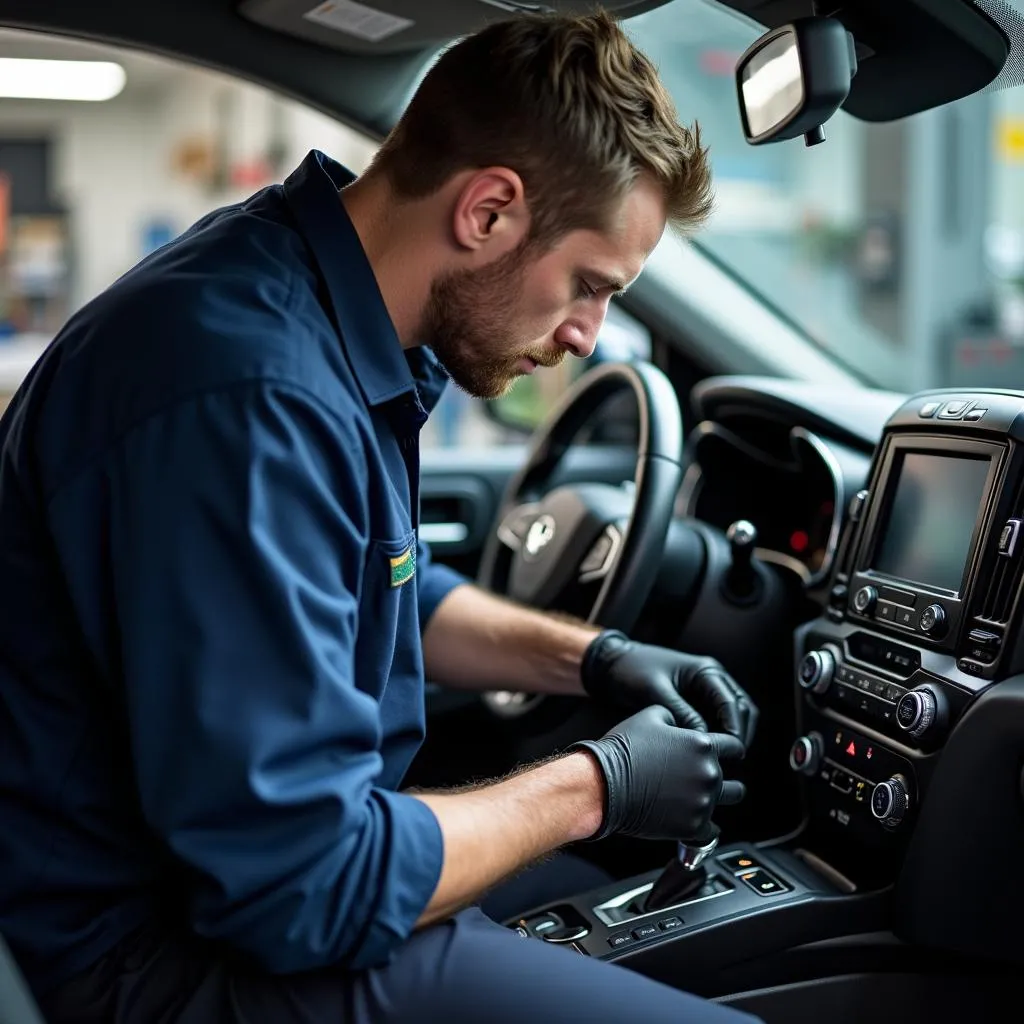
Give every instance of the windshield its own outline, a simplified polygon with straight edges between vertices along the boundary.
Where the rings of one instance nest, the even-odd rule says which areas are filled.
[[[990,91],[896,123],[866,124],[841,112],[825,126],[827,142],[808,149],[801,139],[752,148],[741,133],[733,74],[737,58],[764,29],[706,0],[670,3],[625,23],[634,40],[656,63],[684,121],[697,121],[710,152],[716,180],[717,211],[697,243],[792,320],[820,346],[873,384],[900,391],[942,386],[1024,386],[1024,89]]]

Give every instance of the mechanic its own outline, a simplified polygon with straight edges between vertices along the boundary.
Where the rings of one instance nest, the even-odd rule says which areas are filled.
[[[515,18],[460,41],[437,60],[366,174],[357,179],[315,150],[283,184],[213,213],[137,266],[69,320],[3,416],[0,473],[0,926],[50,1021],[406,1022],[434,1020],[714,1022],[750,1019],[625,970],[515,935],[476,906],[487,890],[561,846],[614,833],[661,839],[707,836],[714,805],[740,799],[742,783],[722,776],[752,738],[757,710],[732,679],[703,660],[512,605],[434,563],[417,540],[418,433],[448,376],[473,396],[499,396],[519,374],[591,353],[611,295],[635,279],[668,223],[692,231],[709,213],[712,185],[698,130],[681,126],[654,69],[608,16]],[[448,685],[590,695],[630,713],[615,729],[500,781],[453,792],[401,792],[403,776],[424,735],[424,676]]]

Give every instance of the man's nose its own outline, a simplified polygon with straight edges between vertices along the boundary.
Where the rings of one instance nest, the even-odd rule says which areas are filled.
[[[600,312],[588,317],[577,317],[563,323],[555,332],[555,342],[578,358],[586,358],[593,354],[601,327],[605,318],[606,305],[602,304]]]

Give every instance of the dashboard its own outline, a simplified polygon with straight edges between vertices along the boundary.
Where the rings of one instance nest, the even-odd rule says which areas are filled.
[[[800,782],[805,817],[799,831],[799,848],[844,881],[850,892],[892,887],[900,935],[926,946],[937,940],[973,955],[1024,958],[1024,936],[1009,951],[990,922],[1012,923],[1024,912],[1024,891],[958,883],[980,865],[1010,863],[1024,856],[1024,741],[1024,391],[943,389],[910,396],[856,390],[828,395],[809,385],[765,379],[717,378],[698,386],[680,510],[721,530],[742,516],[758,529],[758,555],[801,575],[811,610],[791,631],[796,717],[788,764]]]
[[[856,430],[836,414],[842,403],[828,402],[817,412],[812,405],[813,392],[791,382],[738,378],[717,378],[695,390],[695,404],[702,417],[687,439],[687,469],[675,509],[677,516],[694,518],[724,531],[736,520],[747,520],[757,529],[757,557],[795,573],[809,590],[826,581],[836,554],[845,506],[867,478],[874,449],[880,437],[885,416],[899,405],[902,396],[873,392],[879,411],[865,415],[861,406],[853,420]]]
[[[807,583],[812,583],[828,572],[837,541],[844,488],[842,474],[829,447],[817,437],[802,428],[794,428],[786,437],[790,443],[785,454],[768,452],[756,442],[757,430],[738,432],[714,423],[703,423],[691,438],[692,456],[679,497],[677,514],[698,519],[724,531],[737,519],[752,522],[758,533],[756,553],[761,559],[791,569]]]

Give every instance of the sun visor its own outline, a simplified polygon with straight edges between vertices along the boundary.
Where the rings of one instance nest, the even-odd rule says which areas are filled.
[[[594,6],[592,0],[551,0],[547,4],[513,0],[377,0],[364,3],[353,0],[243,0],[238,9],[243,16],[268,28],[345,52],[361,54],[388,54],[433,49],[479,29],[491,22],[506,19],[516,14],[550,10],[566,14],[590,13]],[[603,9],[616,16],[627,17],[661,6],[666,0],[604,0]]]

